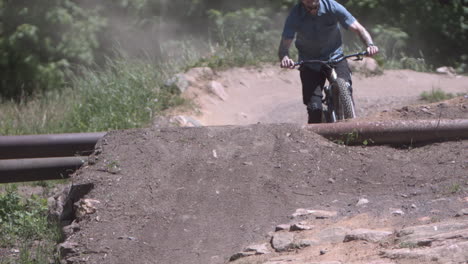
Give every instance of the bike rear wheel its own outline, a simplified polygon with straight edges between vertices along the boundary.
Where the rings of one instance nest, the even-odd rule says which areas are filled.
[[[351,94],[349,89],[349,85],[344,79],[338,78],[333,84],[333,95],[334,107],[337,114],[337,119],[340,120],[355,118],[356,117],[354,105]]]

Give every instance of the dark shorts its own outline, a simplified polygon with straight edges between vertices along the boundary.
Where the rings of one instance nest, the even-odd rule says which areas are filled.
[[[316,104],[320,104],[320,108],[321,110],[322,91],[326,80],[327,72],[327,67],[322,67],[319,71],[313,70],[303,65],[300,70],[300,76],[302,84],[303,99],[303,103],[307,106],[312,102],[316,102]],[[343,79],[352,85],[351,76],[351,71],[346,60],[344,60],[336,65],[335,70],[339,78]]]

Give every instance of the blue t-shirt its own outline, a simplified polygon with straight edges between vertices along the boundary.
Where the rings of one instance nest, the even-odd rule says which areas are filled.
[[[316,16],[309,14],[301,3],[294,6],[286,20],[282,35],[284,39],[292,39],[296,38],[295,44],[299,52],[299,60],[326,60],[340,56],[343,52],[342,47],[342,39],[339,24],[346,29],[357,20],[341,5],[333,0],[320,0],[320,6]]]

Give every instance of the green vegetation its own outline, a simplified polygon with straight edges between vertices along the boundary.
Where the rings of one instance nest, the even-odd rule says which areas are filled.
[[[459,72],[468,72],[468,46],[464,43],[468,42],[468,22],[465,18],[468,14],[468,0],[452,1],[428,1],[418,0],[414,1],[402,0],[389,1],[383,0],[348,0],[344,5],[369,29],[374,36],[375,41],[383,50],[383,55],[387,61],[399,61],[404,58],[414,58],[419,65],[423,58],[426,65],[438,65],[455,66]]]
[[[12,1],[0,0],[0,14],[2,18],[0,26],[0,96],[18,101],[26,99],[35,93],[62,88],[73,64],[78,63],[88,65],[93,64],[95,50],[99,45],[96,33],[104,27],[104,22],[93,10],[81,8],[71,0],[50,0],[46,2],[38,1]]]
[[[110,60],[103,70],[92,70],[88,68],[83,68],[80,75],[73,79],[70,87],[63,91],[46,93],[26,102],[16,103],[11,101],[0,104],[0,134],[8,135],[81,132],[106,131],[112,129],[121,129],[142,127],[150,123],[153,117],[170,108],[184,103],[177,90],[172,87],[164,87],[164,81],[168,75],[167,70],[142,61],[134,61],[121,57],[120,59]]]
[[[417,248],[422,246],[419,245],[415,242],[402,242],[399,244],[399,248],[407,248],[412,249]]]
[[[246,8],[231,12],[223,13],[217,10],[209,10],[208,12],[211,22],[212,41],[218,43],[219,48],[212,57],[208,58],[209,64],[207,65],[214,68],[250,65],[255,65],[267,61],[273,61],[277,58],[276,53],[278,38],[280,34],[279,29],[274,27],[274,22],[269,15],[269,10],[262,8],[258,9]]]
[[[450,93],[446,93],[440,89],[439,88],[437,89],[433,89],[429,92],[423,92],[420,96],[422,100],[426,101],[431,103],[436,102],[447,100],[455,97],[454,95]]]
[[[0,264],[19,263],[34,263],[43,264],[50,263],[54,260],[58,263],[57,259],[53,259],[55,246],[61,239],[61,233],[57,224],[48,221],[47,212],[47,200],[34,195],[29,198],[25,199],[19,196],[15,185],[7,185],[4,193],[0,194],[0,248],[10,247],[19,250],[19,257],[8,256],[0,260]]]
[[[65,117],[68,131],[105,131],[111,129],[122,129],[142,127],[149,123],[156,114],[169,108],[182,104],[183,100],[178,95],[179,91],[175,88],[164,86],[163,81],[166,76],[161,74],[161,71],[149,64],[139,61],[130,62],[125,60],[108,61],[108,67],[103,71],[99,72],[88,70],[83,71],[85,78],[79,78],[75,80],[75,101],[80,102],[72,105],[70,112]]]
[[[460,192],[462,191],[462,187],[459,183],[455,183],[453,184],[448,188],[448,192],[451,194],[455,194]]]

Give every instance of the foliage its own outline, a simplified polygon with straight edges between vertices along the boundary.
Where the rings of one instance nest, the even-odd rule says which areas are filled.
[[[133,60],[126,57],[110,60],[105,68],[100,70],[84,68],[72,78],[71,87],[61,93],[55,92],[48,93],[19,104],[13,102],[0,104],[0,135],[9,135],[102,131],[147,126],[156,115],[162,115],[166,109],[186,103],[172,87],[167,87],[163,84],[174,71],[168,69],[180,69],[188,63],[182,60],[189,58],[179,56],[180,61],[162,64],[156,66],[147,61]]]
[[[170,87],[164,86],[163,81],[164,77],[157,74],[162,72],[149,63],[122,59],[110,61],[102,72],[89,69],[83,69],[83,77],[74,79],[75,101],[71,110],[65,118],[67,130],[85,132],[144,127],[159,113],[169,108],[183,103],[178,91]]]
[[[0,135],[42,134],[51,133],[58,133],[62,131],[63,127],[63,120],[72,103],[71,90],[68,89],[63,91],[50,91],[34,97],[30,97],[29,100],[20,102],[6,101],[0,103]]]
[[[377,39],[376,43],[383,46],[390,55],[397,59],[400,52],[407,57],[419,58],[420,53],[425,54],[426,63],[438,65],[456,65],[460,71],[467,71],[468,55],[468,48],[466,44],[468,40],[468,22],[465,18],[468,14],[468,0],[462,0],[445,1],[405,0],[388,1],[382,0],[349,0],[345,5],[366,27],[371,28]]]
[[[49,223],[47,215],[47,200],[36,196],[28,198],[21,197],[18,193],[16,185],[7,185],[4,193],[0,193],[0,247],[13,247],[20,248],[20,254],[18,259],[2,259],[1,263],[50,263],[54,250],[54,245],[61,239],[61,235],[58,225],[54,223]]]
[[[208,14],[211,21],[211,41],[217,44],[217,48],[212,56],[210,66],[214,67],[231,66],[240,66],[248,64],[255,64],[261,61],[272,61],[275,57],[276,46],[280,32],[274,26],[271,16],[271,12],[266,9],[259,9],[248,8],[230,12],[223,13],[216,10],[209,10]]]
[[[423,92],[420,96],[422,100],[430,102],[430,103],[442,101],[450,99],[454,97],[454,95],[450,93],[446,93],[440,89],[433,89],[429,92]]]
[[[23,202],[13,186],[6,189],[6,194],[0,194],[0,219],[2,242],[2,246],[8,245],[10,243],[15,243],[19,239],[39,239],[42,237],[47,236],[48,228],[46,212],[47,212],[47,206],[46,201],[34,196],[24,202]]]
[[[74,63],[91,64],[94,59],[93,51],[98,45],[96,34],[104,24],[102,19],[95,15],[93,11],[80,8],[70,0],[58,0],[36,1],[18,0],[12,1],[0,0],[0,12],[2,19],[0,26],[0,96],[7,98],[13,98],[18,101],[36,92],[63,87],[67,74]]]

